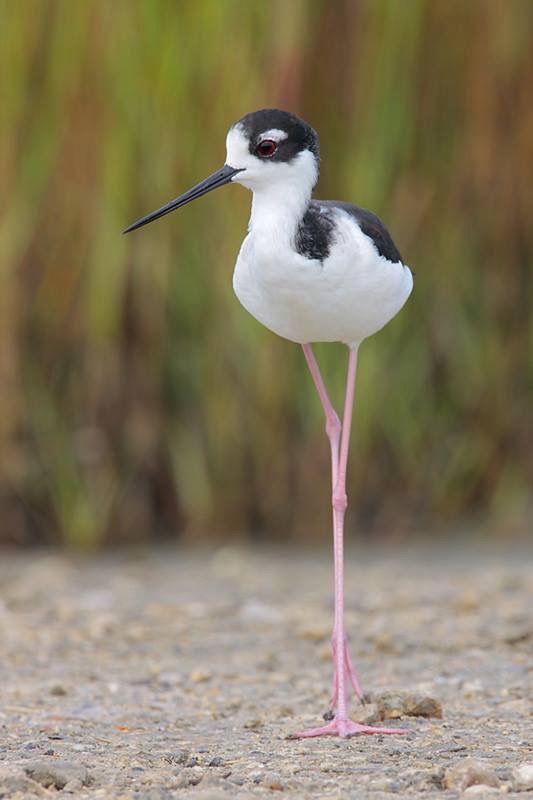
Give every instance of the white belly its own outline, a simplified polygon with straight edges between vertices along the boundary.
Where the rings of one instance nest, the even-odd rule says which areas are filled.
[[[378,254],[371,240],[363,234],[344,212],[338,214],[337,237],[328,257],[322,262],[305,258],[287,247],[278,246],[265,235],[252,232],[245,238],[238,257],[233,278],[234,290],[241,303],[258,321],[279,335],[297,343],[340,341],[350,346],[357,344],[383,327],[403,306],[410,294],[413,286],[412,274],[409,268],[400,263],[393,264]]]

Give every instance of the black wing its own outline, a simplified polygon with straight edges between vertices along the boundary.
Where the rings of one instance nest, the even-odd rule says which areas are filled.
[[[340,208],[352,216],[356,221],[363,233],[370,238],[371,238],[379,254],[394,263],[399,262],[404,262],[387,229],[378,216],[367,210],[346,202],[338,201],[321,201],[312,201],[306,216],[308,215],[314,206],[322,207],[327,209]],[[319,216],[328,216],[323,214]]]

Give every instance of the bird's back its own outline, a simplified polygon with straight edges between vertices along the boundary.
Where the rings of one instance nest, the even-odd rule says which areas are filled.
[[[296,250],[303,255],[323,261],[328,256],[334,240],[335,230],[335,224],[332,211],[339,209],[351,216],[364,235],[371,239],[379,255],[394,263],[403,262],[399,251],[386,227],[377,215],[366,209],[347,202],[326,200],[312,200],[298,228],[295,243]]]
[[[320,200],[312,200],[303,223],[309,213],[312,217],[324,217],[324,211],[339,209],[345,212],[351,216],[364,234],[370,238],[379,254],[393,263],[403,262],[401,255],[385,225],[377,215],[366,209],[344,201]]]

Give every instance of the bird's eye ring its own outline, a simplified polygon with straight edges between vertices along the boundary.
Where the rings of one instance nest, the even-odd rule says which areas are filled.
[[[269,139],[264,139],[258,144],[256,148],[256,152],[260,157],[267,158],[272,156],[276,151],[278,146],[276,141]]]

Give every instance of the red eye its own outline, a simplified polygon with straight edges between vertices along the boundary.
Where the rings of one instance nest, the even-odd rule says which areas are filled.
[[[264,157],[268,157],[272,156],[275,152],[277,148],[277,144],[274,140],[266,139],[258,144],[256,148],[256,152],[259,156]]]

